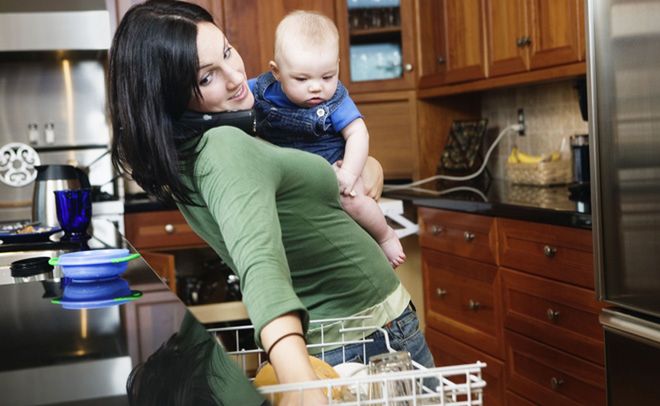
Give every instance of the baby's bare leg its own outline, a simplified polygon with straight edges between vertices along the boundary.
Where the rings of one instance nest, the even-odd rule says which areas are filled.
[[[364,194],[364,187],[361,178],[358,178],[354,189],[357,193],[355,197],[347,196],[341,196],[341,202],[344,210],[374,238],[378,242],[392,266],[396,268],[404,262],[406,257],[401,244],[394,230],[388,225],[382,212],[376,201]]]

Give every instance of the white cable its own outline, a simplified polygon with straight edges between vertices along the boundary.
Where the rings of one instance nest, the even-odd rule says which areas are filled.
[[[501,139],[508,131],[520,131],[525,127],[521,124],[513,124],[503,129],[488,149],[481,166],[475,173],[469,175],[461,176],[437,175],[407,184],[399,185],[384,185],[384,191],[407,189],[415,187],[428,182],[440,179],[456,181],[464,181],[472,179],[480,175],[486,167],[490,155]]]

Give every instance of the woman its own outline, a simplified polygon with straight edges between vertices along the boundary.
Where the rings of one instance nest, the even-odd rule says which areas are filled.
[[[237,128],[224,126],[200,131],[198,124],[217,112],[250,109],[255,100],[249,90],[242,60],[206,11],[195,5],[173,1],[154,1],[132,7],[122,20],[113,39],[109,66],[110,110],[113,127],[113,163],[131,175],[147,192],[163,200],[173,199],[191,226],[223,259],[239,277],[245,305],[255,329],[255,340],[266,351],[281,384],[315,379],[307,354],[306,341],[318,344],[322,333],[326,342],[340,338],[336,327],[322,331],[309,327],[309,320],[369,315],[374,326],[385,326],[392,337],[394,349],[406,350],[421,364],[432,366],[433,361],[410,304],[410,299],[376,242],[341,209],[337,183],[332,167],[318,156],[301,151],[277,147],[250,136]],[[325,348],[324,358],[333,365],[341,361],[341,349]],[[374,327],[374,343],[368,350],[370,355],[387,351]],[[358,338],[363,333],[347,333],[346,338]],[[361,345],[347,354],[362,354]]]

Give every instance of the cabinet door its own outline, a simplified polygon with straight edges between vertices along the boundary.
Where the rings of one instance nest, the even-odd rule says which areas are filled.
[[[128,349],[134,366],[147,360],[149,356],[153,353],[178,330],[183,319],[186,309],[175,295],[167,290],[147,292],[138,300],[122,305],[122,310],[126,323],[126,329]]]
[[[527,71],[529,67],[528,53],[526,47],[527,28],[526,23],[526,0],[486,0],[486,9],[488,48],[489,77]]]
[[[415,85],[415,41],[414,0],[400,0],[398,7],[353,8],[351,0],[336,0],[337,25],[340,37],[340,78],[353,94],[397,90],[412,90]]]
[[[504,364],[499,360],[451,338],[433,329],[427,329],[425,333],[428,345],[434,357],[435,365],[441,367],[473,363],[477,361],[485,362],[488,365],[483,369],[482,376],[487,385],[484,391],[484,405],[504,405]]]
[[[354,95],[354,100],[364,118],[369,134],[370,139],[369,154],[378,160],[383,167],[385,179],[409,179],[417,176],[418,166],[417,166],[416,101],[414,91]]]
[[[484,9],[482,0],[442,0],[443,7],[443,19],[440,23],[444,29],[443,33],[445,46],[444,67],[441,71],[444,83],[453,83],[485,78],[486,74],[486,68],[484,48]]]
[[[163,282],[167,284],[171,291],[176,294],[176,283],[175,260],[174,255],[149,251],[142,251],[141,253],[142,257],[152,269],[155,273],[156,272]]]
[[[496,266],[473,261],[423,248],[422,253],[422,267],[425,290],[425,305],[426,325],[497,357],[503,356],[500,282]]]
[[[584,25],[577,19],[580,12],[580,0],[528,0],[528,17],[530,24],[530,63],[531,69],[535,69],[575,62],[581,60],[582,52],[580,29]]]

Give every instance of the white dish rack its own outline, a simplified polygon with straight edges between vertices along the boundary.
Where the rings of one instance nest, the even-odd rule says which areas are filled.
[[[290,384],[283,384],[260,387],[259,392],[272,402],[278,394],[295,391],[302,392],[313,389],[323,389],[328,396],[328,404],[349,406],[358,405],[413,405],[470,406],[483,405],[483,390],[486,385],[481,373],[486,364],[478,361],[472,364],[467,364],[433,368],[426,368],[413,361],[413,370],[406,371],[345,377]],[[374,340],[366,337],[375,330],[383,332],[388,350],[394,352],[390,345],[386,330],[368,324],[370,316],[341,319],[329,319],[310,321],[310,328],[321,328],[323,332],[328,328],[337,328],[341,335],[340,341],[309,344],[308,348],[321,348],[321,354],[317,355],[323,360],[325,351],[336,348],[344,348],[350,344],[363,344],[363,359],[366,363],[366,344]],[[245,325],[208,329],[231,357],[236,361],[250,379],[258,367],[265,359],[265,353],[260,347],[243,348],[240,338],[255,333],[252,325]],[[347,332],[364,332],[359,340],[349,340],[344,337]],[[348,322],[353,326],[358,322],[359,327],[345,327]],[[435,388],[428,387],[430,382],[434,383]]]

